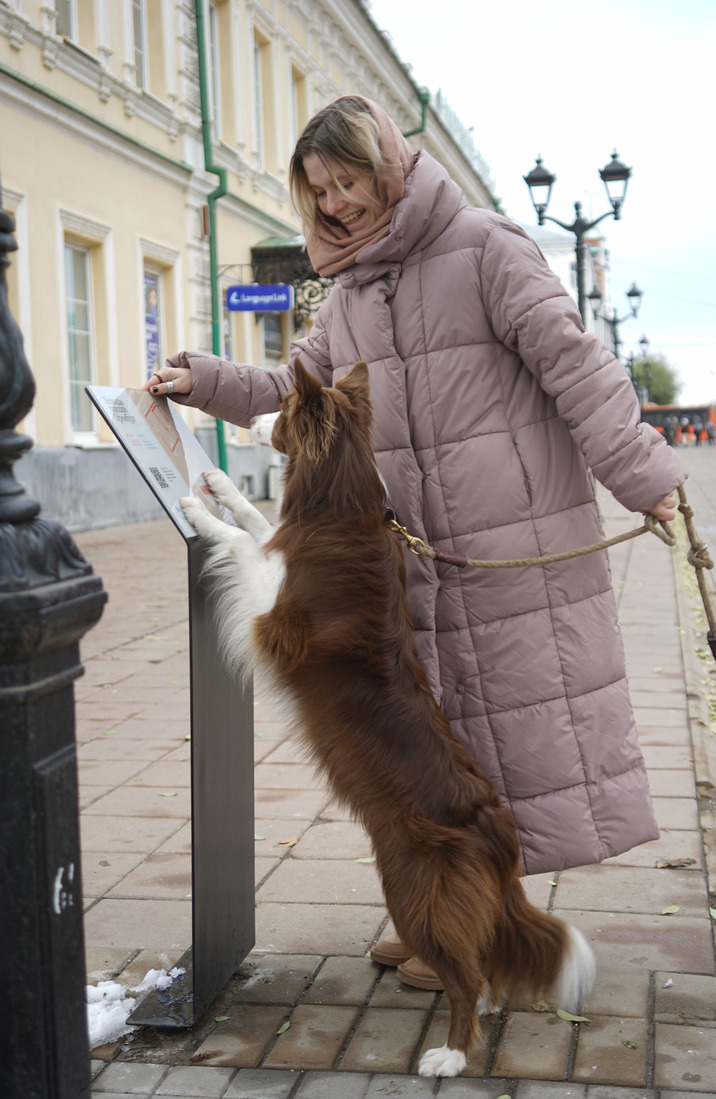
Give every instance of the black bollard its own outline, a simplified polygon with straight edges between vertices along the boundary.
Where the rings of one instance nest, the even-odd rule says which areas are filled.
[[[78,640],[99,620],[106,597],[101,583],[62,525],[40,518],[40,507],[15,479],[12,463],[34,444],[13,429],[32,408],[35,384],[23,351],[22,336],[9,311],[5,276],[9,252],[15,250],[14,219],[0,208],[0,976],[0,1095],[5,1099],[88,1099],[91,1093],[90,1064],[85,1001],[85,968],[80,861],[73,681],[82,674]]]

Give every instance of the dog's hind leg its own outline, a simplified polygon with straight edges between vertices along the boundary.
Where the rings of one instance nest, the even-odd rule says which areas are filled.
[[[240,528],[248,532],[260,544],[266,542],[273,532],[273,527],[268,521],[243,495],[237,488],[231,479],[220,469],[215,469],[204,472],[204,479],[215,499],[227,508]]]
[[[482,992],[483,982],[474,963],[465,959],[460,965],[460,971],[447,975],[444,971],[440,973],[450,1006],[450,1022],[447,1043],[443,1046],[428,1050],[421,1057],[418,1071],[421,1076],[456,1076],[465,1068],[468,1053],[474,1042],[478,1029],[476,1006]]]

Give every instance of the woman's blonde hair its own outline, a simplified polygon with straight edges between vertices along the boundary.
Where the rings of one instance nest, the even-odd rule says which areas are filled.
[[[371,173],[372,189],[375,194],[379,168],[384,164],[379,142],[379,126],[366,103],[358,97],[344,96],[319,111],[307,125],[299,138],[290,163],[289,178],[292,201],[307,231],[312,233],[317,213],[316,197],[306,175],[302,160],[309,154],[316,154],[329,172],[334,183],[343,191],[328,162],[334,161],[354,171]]]

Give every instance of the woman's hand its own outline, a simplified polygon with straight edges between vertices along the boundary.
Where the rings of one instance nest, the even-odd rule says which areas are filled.
[[[662,522],[667,521],[672,521],[675,517],[677,507],[675,491],[665,497],[646,512],[642,514],[650,513],[656,517],[656,519]]]
[[[192,377],[191,370],[187,368],[177,368],[165,365],[164,367],[152,374],[141,388],[149,391],[154,395],[161,395],[168,396],[172,393],[189,394],[192,388]]]

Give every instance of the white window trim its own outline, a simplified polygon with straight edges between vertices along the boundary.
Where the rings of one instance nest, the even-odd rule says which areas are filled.
[[[220,34],[219,17],[219,8],[215,0],[208,0],[208,11],[209,33],[206,37],[207,65],[209,73],[209,87],[213,133],[212,137],[215,142],[221,141],[223,132],[222,123],[222,102]]]
[[[75,432],[72,423],[70,392],[71,387],[66,300],[65,267],[64,248],[67,236],[88,247],[101,246],[99,261],[103,264],[104,283],[107,289],[107,323],[109,385],[119,385],[119,356],[116,305],[117,301],[115,272],[113,231],[111,226],[94,221],[72,211],[58,208],[56,226],[57,285],[58,289],[61,345],[60,358],[62,381],[62,416],[64,428],[65,445],[86,446],[96,446],[99,442],[97,417],[94,413],[95,430],[91,433]],[[95,335],[92,331],[93,353],[95,345]],[[97,363],[95,354],[94,359],[95,368]]]
[[[254,28],[252,32],[252,39],[253,47],[251,53],[252,77],[252,94],[255,168],[263,171],[265,158],[264,137],[264,109],[262,83],[262,51],[263,45]]]

